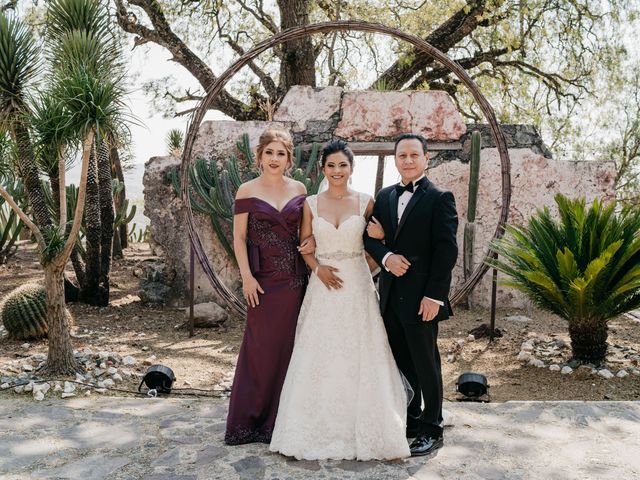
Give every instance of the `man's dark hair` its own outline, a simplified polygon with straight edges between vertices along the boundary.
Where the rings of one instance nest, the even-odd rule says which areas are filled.
[[[347,158],[351,166],[353,167],[354,159],[354,155],[352,151],[345,141],[338,139],[336,139],[331,141],[326,145],[322,151],[321,158],[321,167],[324,168],[326,161],[327,157],[335,153],[342,152]]]
[[[419,140],[422,145],[423,149],[423,153],[427,153],[428,148],[428,144],[426,138],[421,135],[412,133],[406,133],[399,136],[396,140],[394,146],[394,155],[396,154],[397,148],[399,143],[403,140],[411,139],[415,139]]]

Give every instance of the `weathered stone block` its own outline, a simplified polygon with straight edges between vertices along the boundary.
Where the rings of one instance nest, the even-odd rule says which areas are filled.
[[[229,153],[236,152],[236,143],[241,137],[245,133],[249,134],[250,142],[253,147],[257,146],[260,135],[268,128],[272,127],[289,129],[293,123],[288,122],[250,121],[243,122],[229,121],[207,121],[202,123],[195,143],[193,149],[192,160],[200,157],[209,158],[214,158],[220,161],[226,161]]]
[[[439,91],[385,92],[367,91],[365,92],[348,92],[343,95],[342,106],[342,116],[335,134],[350,141],[369,141],[384,137],[394,137],[407,132],[420,133],[430,140],[439,141],[450,141],[459,139],[466,131],[466,126],[448,94]]]
[[[340,108],[341,98],[343,89],[339,87],[330,86],[318,89],[308,86],[294,86],[290,88],[273,117],[275,121],[292,123],[292,129],[295,133],[306,129],[306,122],[310,120],[327,120],[339,112]]]
[[[613,162],[585,161],[575,162],[552,160],[528,149],[510,149],[512,190],[509,223],[516,224],[525,224],[537,208],[548,206],[552,212],[556,212],[554,194],[561,193],[573,198],[583,196],[590,202],[595,198],[614,199],[615,168]],[[502,203],[501,176],[501,166],[497,149],[482,149],[480,168],[474,254],[476,265],[483,259],[496,227]],[[453,273],[453,289],[464,282],[462,253],[464,224],[466,220],[469,171],[469,164],[451,160],[427,171],[428,177],[438,185],[452,191],[455,197],[459,219],[458,238],[459,258]],[[498,287],[498,303],[504,307],[526,305],[528,301],[524,295],[514,289]],[[472,304],[486,306],[490,305],[491,275],[487,273],[471,295]]]
[[[171,289],[163,293],[167,294],[166,303],[170,305],[184,305],[188,303],[190,241],[188,236],[186,208],[182,200],[176,197],[173,188],[166,179],[168,169],[180,166],[180,160],[173,157],[155,157],[147,162],[143,181],[145,188],[145,214],[150,220],[150,236],[154,251],[165,259],[169,267],[175,271],[175,277],[170,284]],[[239,288],[239,278],[234,261],[228,257],[224,249],[218,240],[211,226],[210,219],[202,214],[194,213],[195,225],[213,268],[230,288],[235,289]],[[199,302],[215,299],[208,278],[195,260],[195,300]]]

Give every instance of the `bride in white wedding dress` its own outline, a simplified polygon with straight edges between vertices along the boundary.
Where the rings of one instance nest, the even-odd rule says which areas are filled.
[[[313,271],[299,315],[293,352],[282,391],[270,451],[305,460],[330,459],[384,460],[408,457],[410,453],[406,437],[406,395],[401,377],[388,343],[375,289],[365,257],[362,237],[373,203],[370,196],[348,189],[348,181],[353,167],[353,155],[344,141],[333,141],[323,150],[322,167],[329,184],[328,191],[308,197],[304,207],[301,235],[313,233],[316,243],[316,254],[303,256]]]

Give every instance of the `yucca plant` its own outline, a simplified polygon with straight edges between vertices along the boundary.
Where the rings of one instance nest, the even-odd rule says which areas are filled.
[[[40,179],[30,135],[28,92],[41,70],[41,63],[39,59],[39,49],[29,28],[15,17],[9,17],[0,11],[0,129],[8,131],[15,145],[19,175],[23,179],[36,224],[43,227],[53,224],[42,196]]]
[[[45,278],[49,332],[49,352],[41,374],[69,374],[81,369],[74,358],[69,323],[65,315],[64,269],[76,242],[84,212],[90,159],[95,163],[98,148],[107,133],[117,131],[123,120],[124,95],[122,78],[123,72],[113,60],[115,53],[114,44],[93,27],[78,29],[68,23],[84,17],[77,12],[93,12],[94,18],[106,26],[110,20],[106,0],[52,0],[48,4],[47,28],[45,32],[46,52],[49,58],[47,75],[43,79],[44,85],[37,90],[44,92],[62,105],[59,123],[50,123],[51,128],[62,130],[67,144],[77,146],[82,153],[82,165],[77,202],[71,225],[64,217],[66,198],[63,180],[60,186],[60,214],[57,226],[53,224],[41,185],[28,128],[31,112],[25,91],[37,68],[39,50],[28,28],[20,20],[9,19],[0,11],[0,124],[10,131],[18,150],[18,176],[24,178],[31,208],[36,219],[35,224],[19,206],[4,188],[0,187],[0,194],[32,232],[38,244]],[[16,72],[15,65],[24,65],[21,69],[27,74],[24,78]],[[63,158],[58,154],[59,172],[64,171]],[[36,66],[28,66],[24,58],[32,59]],[[31,175],[35,169],[37,182],[32,181]],[[38,132],[44,137],[52,132]],[[71,12],[67,15],[60,15],[61,11]],[[107,188],[111,191],[110,175]]]
[[[554,219],[548,208],[539,209],[526,226],[506,226],[506,236],[493,242],[490,247],[503,259],[490,262],[493,266],[511,278],[503,284],[523,291],[536,305],[567,320],[574,359],[598,364],[605,358],[607,349],[608,319],[640,307],[640,209],[623,208],[617,212],[615,203],[606,204],[596,199],[588,208],[584,199],[571,200],[559,194],[554,197],[559,211],[559,219]]]

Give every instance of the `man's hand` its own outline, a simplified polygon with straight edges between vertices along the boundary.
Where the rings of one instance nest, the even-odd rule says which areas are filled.
[[[411,264],[403,255],[396,254],[392,254],[386,259],[385,266],[394,276],[399,277],[405,274],[409,268]]]
[[[422,316],[423,321],[430,321],[434,319],[437,315],[439,311],[440,305],[433,301],[425,297],[423,297],[421,301],[419,310],[418,315]]]

